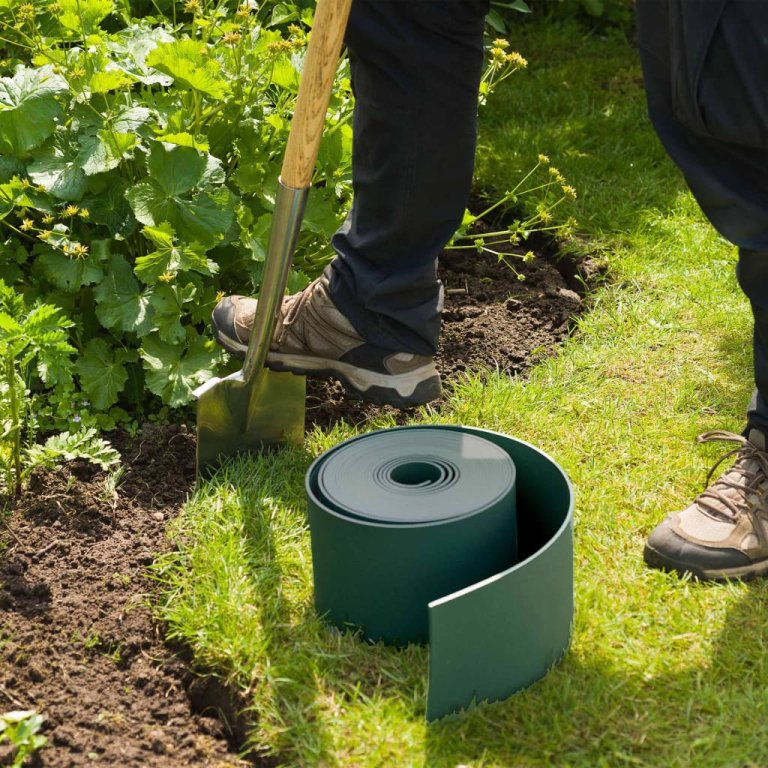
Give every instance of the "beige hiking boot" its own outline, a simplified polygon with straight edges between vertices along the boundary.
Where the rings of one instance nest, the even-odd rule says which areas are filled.
[[[768,458],[765,435],[752,428],[748,438],[728,432],[708,432],[699,437],[700,442],[719,440],[735,443],[737,447],[723,456],[710,473],[710,478],[721,462],[735,455],[734,465],[697,497],[687,509],[671,514],[651,533],[644,550],[644,559],[649,566],[684,574],[688,573],[701,580],[747,579],[768,574]]]
[[[433,357],[382,349],[366,342],[334,304],[329,294],[329,285],[326,276],[321,276],[301,292],[283,299],[280,315],[267,358],[267,366],[271,369],[324,378],[337,377],[344,385],[349,396],[380,404],[388,404],[402,409],[422,404],[438,398],[441,393],[440,380]],[[256,299],[237,295],[224,298],[215,307],[212,314],[212,330],[217,342],[236,356],[244,358],[257,306]]]

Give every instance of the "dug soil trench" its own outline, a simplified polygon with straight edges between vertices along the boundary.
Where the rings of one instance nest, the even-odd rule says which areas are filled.
[[[167,523],[179,512],[195,481],[195,426],[146,426],[137,437],[116,436],[112,442],[124,458],[119,483],[88,464],[72,464],[49,473],[37,472],[11,514],[0,525],[0,712],[33,708],[44,714],[48,746],[37,755],[32,765],[60,768],[79,766],[205,768],[246,765],[235,756],[243,735],[235,718],[218,719],[221,690],[194,675],[182,653],[169,647],[151,612],[151,595],[157,587],[147,575],[147,566],[169,546],[164,534]],[[438,360],[447,388],[467,372],[490,369],[520,375],[558,346],[583,308],[580,288],[594,276],[587,262],[557,264],[544,253],[530,263],[512,262],[524,280],[493,256],[444,254],[440,274],[446,289],[443,335]],[[329,426],[340,420],[365,424],[379,408],[345,400],[339,384],[314,382],[309,385],[308,425]],[[11,763],[7,746],[0,749],[0,765]]]

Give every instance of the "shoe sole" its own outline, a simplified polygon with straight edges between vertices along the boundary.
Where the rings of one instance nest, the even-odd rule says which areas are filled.
[[[373,403],[390,405],[402,409],[414,407],[438,398],[441,393],[440,379],[433,365],[427,365],[410,372],[396,375],[373,372],[341,361],[305,356],[269,353],[267,357],[267,366],[273,370],[324,378],[336,377],[341,381],[349,395]]]
[[[690,575],[700,581],[706,581],[725,582],[733,580],[747,581],[756,578],[768,575],[768,559],[756,562],[750,565],[718,569],[705,569],[693,564],[683,563],[672,560],[646,543],[643,554],[646,565],[668,572],[676,573],[681,576]]]
[[[291,355],[269,352],[265,364],[272,370],[321,378],[336,378],[341,381],[349,397],[381,405],[389,405],[402,410],[422,405],[439,398],[442,392],[440,378],[433,364],[427,365],[404,374],[384,374],[364,369],[341,361],[309,356]],[[223,334],[212,319],[212,330],[216,341],[228,351],[242,360],[245,356],[248,346]]]

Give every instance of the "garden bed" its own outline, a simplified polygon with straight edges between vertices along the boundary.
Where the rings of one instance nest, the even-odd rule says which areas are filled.
[[[34,476],[1,535],[6,544],[0,563],[0,711],[35,708],[43,714],[49,746],[37,756],[37,764],[53,768],[72,766],[170,767],[243,765],[235,755],[243,735],[231,719],[228,728],[217,718],[216,688],[197,679],[182,654],[164,643],[162,628],[153,621],[150,604],[153,585],[146,568],[168,546],[164,527],[179,512],[196,479],[193,427],[147,425],[136,438],[121,436],[113,441],[123,457],[122,472],[117,478],[83,463]],[[520,376],[561,342],[584,305],[577,289],[594,276],[589,264],[558,263],[544,254],[529,264],[514,260],[516,272],[488,255],[453,253],[441,258],[441,276],[446,289],[443,335],[438,360],[447,388],[467,372],[493,369]],[[380,408],[346,400],[338,383],[309,382],[308,426],[330,427],[339,419],[360,424],[370,419]]]

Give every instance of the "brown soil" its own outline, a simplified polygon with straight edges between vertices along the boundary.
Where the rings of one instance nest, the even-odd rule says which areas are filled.
[[[38,709],[46,718],[44,732],[50,743],[31,764],[53,768],[79,766],[205,768],[241,765],[229,743],[238,741],[215,716],[222,690],[194,677],[187,662],[164,642],[162,629],[152,619],[149,604],[154,585],[146,574],[147,566],[168,546],[164,527],[178,512],[195,482],[194,433],[186,427],[148,426],[133,440],[123,436],[112,441],[122,454],[124,474],[116,488],[109,486],[106,474],[87,465],[73,464],[54,472],[36,473],[0,533],[6,549],[0,552],[0,710]],[[446,289],[445,319],[439,362],[447,387],[469,371],[490,367],[512,374],[521,374],[564,339],[572,318],[583,308],[573,265],[563,270],[545,256],[529,264],[513,261],[524,280],[492,257],[444,255],[440,273]],[[341,419],[357,423],[370,419],[378,407],[346,401],[338,384],[314,382],[309,386],[308,423],[327,426]],[[11,763],[8,746],[0,748],[0,765]]]

